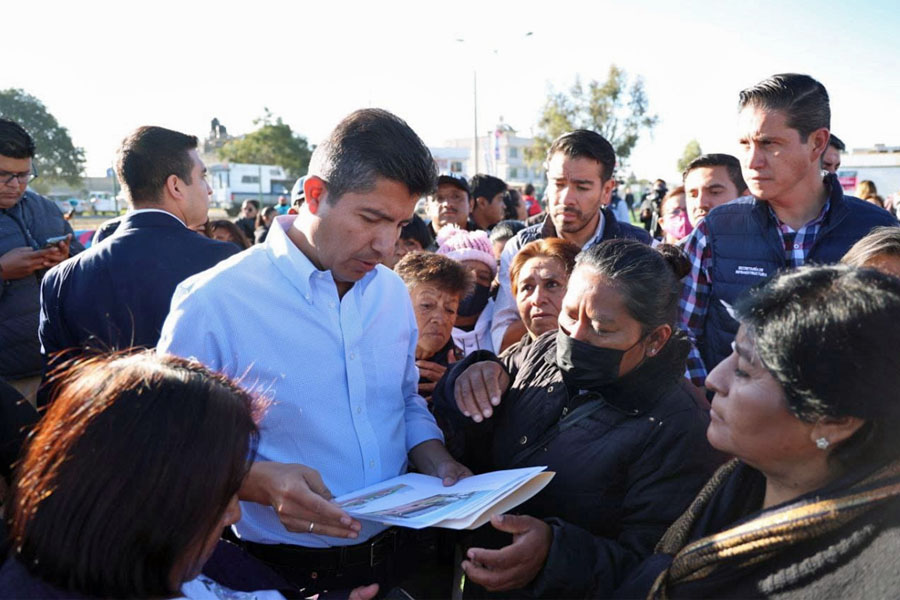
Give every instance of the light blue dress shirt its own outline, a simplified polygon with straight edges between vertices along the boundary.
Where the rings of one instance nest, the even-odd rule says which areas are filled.
[[[269,395],[274,402],[262,422],[258,460],[303,464],[317,469],[335,497],[405,473],[408,451],[423,441],[444,438],[417,391],[419,375],[414,359],[418,331],[408,291],[398,276],[381,265],[364,276],[340,299],[330,271],[319,271],[285,233],[295,218],[291,215],[275,219],[265,243],[258,245],[182,282],[175,292],[157,350],[196,359],[211,368],[239,380],[244,387]],[[243,517],[236,527],[239,537],[261,543],[283,543],[314,547],[357,544],[386,528],[366,521],[357,540],[287,532],[271,507],[243,501]]]

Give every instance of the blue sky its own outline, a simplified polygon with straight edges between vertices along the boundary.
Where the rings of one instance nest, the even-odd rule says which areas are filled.
[[[8,62],[0,78],[0,88],[20,87],[40,98],[87,152],[89,174],[102,173],[112,161],[117,144],[135,126],[155,123],[203,136],[216,116],[235,133],[247,132],[266,106],[316,143],[348,112],[363,106],[382,106],[405,118],[429,144],[440,145],[445,138],[468,136],[472,130],[472,69],[477,69],[479,129],[486,132],[501,117],[526,136],[536,122],[548,86],[567,87],[578,73],[584,79],[604,77],[611,62],[644,79],[651,106],[661,119],[653,135],[642,138],[630,161],[638,176],[676,178],[675,162],[688,140],[696,137],[705,151],[735,152],[735,108],[738,91],[775,72],[796,71],[812,74],[826,85],[832,97],[833,130],[851,146],[900,145],[900,68],[900,13],[893,2],[600,2],[407,2],[277,2],[265,0],[237,5],[221,2],[53,2],[35,0],[21,7],[28,15],[3,33]]]

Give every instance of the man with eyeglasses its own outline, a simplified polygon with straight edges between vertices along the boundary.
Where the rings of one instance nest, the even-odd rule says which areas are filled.
[[[38,338],[40,281],[45,271],[84,249],[74,238],[73,231],[55,203],[26,188],[36,175],[33,163],[35,145],[31,136],[18,124],[8,119],[0,119],[0,375],[33,402],[44,364]]]

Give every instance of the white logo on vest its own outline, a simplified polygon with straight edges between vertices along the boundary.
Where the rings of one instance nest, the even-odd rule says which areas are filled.
[[[738,266],[735,272],[736,275],[747,275],[759,277],[763,278],[769,276],[762,267],[746,266]]]

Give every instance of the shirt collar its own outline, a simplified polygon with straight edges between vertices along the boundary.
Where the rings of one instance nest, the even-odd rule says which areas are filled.
[[[333,282],[333,278],[330,270],[319,270],[288,236],[288,230],[292,227],[297,215],[285,215],[276,217],[271,226],[265,242],[265,248],[272,261],[281,272],[295,287],[308,302],[312,303],[312,286],[311,282],[313,278],[327,278]],[[360,286],[360,292],[364,292],[379,270],[386,267],[379,265],[352,286]]]
[[[152,212],[165,214],[170,216],[186,227],[187,227],[184,221],[172,213],[164,210],[153,208],[142,208],[140,209],[135,209],[128,212],[126,216]]]
[[[606,222],[606,218],[602,209],[599,212],[599,218],[597,226],[593,236],[585,245],[584,248],[589,248],[594,245],[602,241],[603,236]]]
[[[831,206],[830,197],[825,203],[817,216],[813,219],[802,226],[801,229],[808,228],[812,226],[821,224],[830,210]],[[778,226],[782,228],[786,226],[778,217],[774,210],[769,203],[766,203],[767,208],[771,216],[775,221]]]

